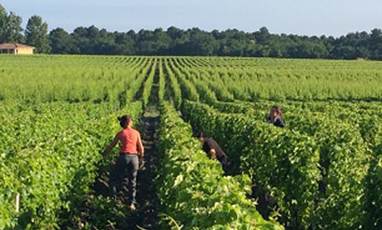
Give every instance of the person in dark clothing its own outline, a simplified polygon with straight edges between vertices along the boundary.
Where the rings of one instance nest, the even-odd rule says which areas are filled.
[[[141,168],[143,164],[144,148],[142,144],[140,133],[136,130],[132,128],[132,120],[131,116],[125,115],[118,118],[120,124],[123,129],[116,134],[114,139],[112,143],[107,147],[103,153],[104,158],[116,145],[119,141],[121,144],[119,154],[116,164],[115,169],[110,172],[110,188],[111,188],[113,197],[116,198],[117,194],[117,187],[119,187],[126,176],[126,172],[128,174],[129,184],[129,192],[130,208],[133,212],[136,208],[135,206],[136,200],[136,181],[137,175],[139,168]]]
[[[207,154],[211,159],[216,158],[222,165],[223,170],[226,172],[226,169],[228,161],[227,155],[225,153],[218,144],[215,140],[208,138],[204,137],[202,133],[199,133],[198,136],[199,140],[202,142],[203,146],[202,148]]]
[[[274,126],[278,127],[282,127],[282,128],[286,127],[284,120],[282,118],[282,114],[280,106],[276,105],[274,105],[271,109],[269,114],[267,122],[274,125]]]

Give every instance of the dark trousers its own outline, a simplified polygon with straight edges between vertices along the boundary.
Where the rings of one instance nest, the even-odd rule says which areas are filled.
[[[139,160],[138,155],[121,154],[117,159],[115,167],[111,170],[110,177],[110,186],[113,197],[117,198],[117,193],[121,190],[122,184],[127,175],[128,177],[128,186],[129,198],[130,204],[136,204],[136,182],[139,165]]]
[[[221,163],[223,171],[226,173],[228,172],[228,160],[227,156],[223,156],[219,158],[218,157],[218,161]]]

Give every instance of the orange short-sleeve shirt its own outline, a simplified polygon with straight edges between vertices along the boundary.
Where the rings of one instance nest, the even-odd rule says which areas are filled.
[[[122,143],[120,150],[120,152],[128,153],[133,154],[138,154],[138,149],[141,143],[140,142],[140,133],[136,130],[132,128],[127,128],[122,130],[116,134],[116,138]]]

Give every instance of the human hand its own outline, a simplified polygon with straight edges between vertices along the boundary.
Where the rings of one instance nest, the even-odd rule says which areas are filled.
[[[139,169],[142,169],[144,167],[144,163],[143,158],[140,158],[139,161]]]
[[[211,149],[209,153],[211,158],[214,159],[212,158],[216,158],[216,153],[215,149]]]

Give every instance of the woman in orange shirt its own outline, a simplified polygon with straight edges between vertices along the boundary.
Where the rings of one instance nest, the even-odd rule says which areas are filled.
[[[121,145],[115,168],[115,170],[112,170],[110,174],[110,185],[114,198],[116,198],[118,189],[126,176],[127,171],[129,182],[129,193],[130,209],[135,211],[136,198],[136,181],[138,170],[142,165],[144,153],[144,148],[142,144],[140,133],[136,130],[132,128],[132,119],[130,115],[125,115],[118,118],[120,124],[123,129],[116,134],[114,139],[111,144],[107,147],[103,153],[104,158],[115,146],[119,142],[121,142]]]

